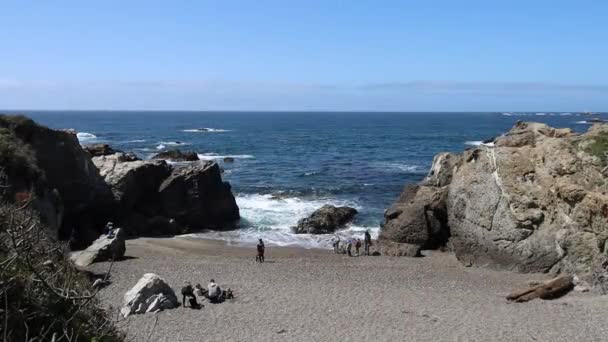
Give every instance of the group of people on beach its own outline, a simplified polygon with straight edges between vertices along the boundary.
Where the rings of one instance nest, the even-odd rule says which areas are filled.
[[[353,256],[352,248],[355,247],[355,252],[354,256],[359,256],[362,243],[359,238],[352,238],[348,239],[344,242],[341,241],[339,236],[337,236],[333,243],[334,252],[337,254],[348,254],[349,258]],[[364,253],[366,255],[370,255],[370,249],[372,242],[371,236],[369,230],[365,232],[363,241]]]
[[[211,279],[206,290],[199,283],[194,286],[188,281],[184,281],[184,286],[181,290],[182,298],[182,306],[186,308],[186,304],[189,304],[191,308],[197,309],[201,308],[202,305],[198,303],[197,296],[207,299],[211,303],[220,303],[227,299],[233,299],[234,295],[231,289],[229,288],[225,291],[221,289],[214,279]]]

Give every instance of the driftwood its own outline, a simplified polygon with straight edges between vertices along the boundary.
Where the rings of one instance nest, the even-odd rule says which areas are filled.
[[[533,285],[525,289],[516,290],[507,296],[507,300],[517,302],[527,302],[536,298],[547,299],[552,299],[560,297],[569,292],[574,286],[572,277],[568,275],[562,275],[536,285]]]

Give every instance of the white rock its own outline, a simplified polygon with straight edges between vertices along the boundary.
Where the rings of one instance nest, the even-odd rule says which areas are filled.
[[[124,307],[120,310],[124,317],[134,313],[141,313],[152,312],[159,309],[169,309],[179,306],[177,298],[172,288],[167,284],[165,280],[161,278],[157,275],[152,273],[147,273],[138,281],[136,285],[127,292],[124,296]]]

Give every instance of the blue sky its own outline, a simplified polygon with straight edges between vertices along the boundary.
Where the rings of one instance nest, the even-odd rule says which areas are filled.
[[[276,1],[0,1],[0,109],[160,109],[209,110],[360,110],[423,111],[503,111],[544,110],[569,111],[608,111],[608,1]]]

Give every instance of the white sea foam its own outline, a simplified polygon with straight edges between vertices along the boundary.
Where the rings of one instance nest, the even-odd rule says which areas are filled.
[[[482,141],[465,141],[465,145],[476,146],[481,146],[494,147],[494,142],[485,143]]]
[[[185,145],[189,145],[189,143],[187,143],[179,141],[162,141],[158,143],[160,144],[172,146],[178,146]]]
[[[124,143],[137,143],[146,142],[146,140],[142,139],[135,139],[137,140],[132,140],[124,141]]]
[[[588,121],[584,121],[585,120],[581,121],[577,121],[574,123],[579,124],[592,124],[592,123]]]
[[[93,134],[85,132],[78,132],[77,135],[78,140],[81,141],[88,141],[92,140],[97,139],[97,136]]]
[[[336,237],[332,234],[323,235],[301,234],[294,234],[290,228],[296,225],[298,220],[308,216],[315,210],[326,204],[332,204],[337,206],[346,205],[361,209],[355,202],[332,200],[289,198],[276,198],[269,194],[265,195],[256,194],[252,195],[243,195],[236,198],[242,218],[242,229],[226,232],[208,232],[193,234],[189,236],[211,239],[223,240],[231,244],[242,245],[254,245],[260,237],[268,244],[279,246],[299,246],[307,248],[331,248],[332,240]],[[377,236],[380,227],[367,227],[352,225],[343,230],[339,230],[337,234],[343,238],[357,237],[362,238],[365,230],[369,229],[373,237]]]
[[[220,160],[225,158],[244,159],[249,159],[256,158],[252,155],[245,155],[247,154],[241,155],[220,155],[213,153],[204,153],[202,154],[198,154],[199,159],[202,160]]]
[[[197,128],[195,129],[186,129],[182,130],[183,132],[202,133],[213,133],[228,132],[231,130],[212,128]]]
[[[161,150],[166,148],[167,147],[163,144],[159,144],[156,148],[156,149]]]

